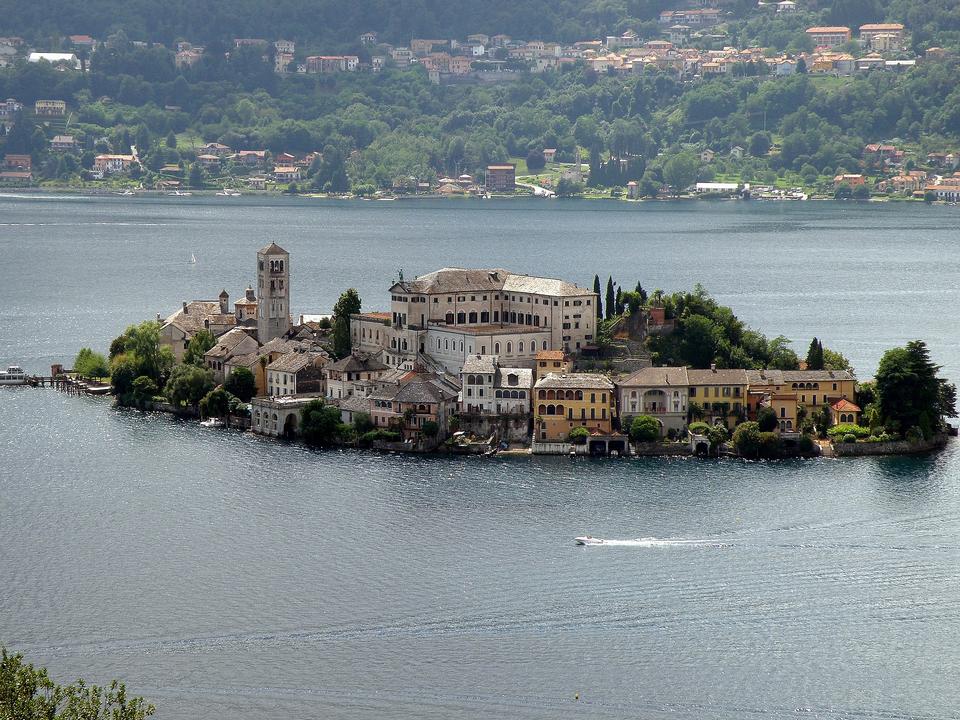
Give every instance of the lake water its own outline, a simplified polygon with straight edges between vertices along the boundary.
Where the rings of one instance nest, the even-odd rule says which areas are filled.
[[[122,680],[159,705],[159,718],[544,718],[955,717],[960,655],[960,450],[927,457],[767,463],[643,460],[423,458],[317,451],[112,408],[108,401],[32,389],[2,388],[0,403],[0,642],[47,666],[57,679]],[[384,308],[387,285],[400,267],[408,277],[446,265],[499,266],[591,283],[594,274],[672,291],[701,283],[756,329],[792,338],[802,354],[813,334],[851,358],[862,378],[871,375],[884,348],[924,337],[949,378],[960,381],[957,209],[914,205],[534,202],[319,202],[295,199],[6,197],[0,205],[0,364],[19,362],[35,373],[71,359],[82,344],[102,348],[126,325],[227,289],[234,297],[254,279],[255,249],[273,240],[291,252],[293,311],[326,313],[344,287],[357,286],[367,309]],[[576,548],[571,538],[586,533],[632,542],[601,548]]]

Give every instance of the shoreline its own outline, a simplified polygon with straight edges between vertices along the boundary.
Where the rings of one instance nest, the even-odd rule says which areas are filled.
[[[598,201],[634,204],[692,202],[739,202],[764,203],[832,202],[861,204],[876,203],[902,203],[951,206],[958,203],[941,200],[927,201],[920,198],[883,196],[860,200],[852,199],[839,199],[828,196],[809,196],[805,199],[791,198],[751,198],[686,195],[649,198],[629,198],[625,196],[614,197],[607,195],[570,196],[560,197],[556,196],[544,197],[531,194],[493,194],[488,197],[476,195],[448,195],[437,193],[384,195],[375,197],[353,195],[348,193],[340,194],[311,193],[307,192],[290,193],[281,191],[242,189],[236,197],[300,198],[323,201],[363,201],[367,202],[388,201],[444,200],[449,201],[520,200],[535,199],[539,201]],[[182,192],[187,194],[177,196],[166,190],[125,188],[117,189],[65,186],[30,187],[10,185],[0,187],[0,197],[36,196],[149,198],[168,197],[186,198],[195,197],[232,197],[222,195],[222,188],[187,189]],[[124,194],[127,189],[132,194]]]

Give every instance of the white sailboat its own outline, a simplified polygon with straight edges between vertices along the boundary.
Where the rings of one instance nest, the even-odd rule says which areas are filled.
[[[190,264],[196,264],[197,262],[197,260],[194,254],[192,252],[191,255]]]

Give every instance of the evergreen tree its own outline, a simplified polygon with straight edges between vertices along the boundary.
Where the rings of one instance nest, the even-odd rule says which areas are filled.
[[[356,289],[350,288],[341,295],[334,307],[333,311],[334,315],[333,334],[334,352],[339,357],[345,357],[351,353],[350,315],[359,313],[361,309],[361,300]]]
[[[644,305],[646,304],[648,298],[648,294],[642,286],[640,281],[638,281],[635,288],[635,292],[639,295],[641,304]]]
[[[624,311],[624,304],[622,298],[622,291],[620,286],[618,285],[616,289],[615,302],[615,311],[616,315],[623,315]]]
[[[807,370],[824,370],[824,362],[822,345],[815,336],[810,344],[806,358]]]
[[[926,438],[942,427],[942,418],[955,416],[955,387],[943,379],[936,376],[940,368],[931,361],[928,348],[923,341],[910,341],[906,347],[895,348],[886,352],[881,359],[876,376],[876,388],[880,413],[886,423],[902,433],[918,427]]]
[[[606,310],[605,315],[606,319],[612,318],[615,310],[615,295],[612,276],[608,276],[608,279],[606,287],[606,293],[605,304]]]
[[[593,291],[596,293],[596,314],[597,320],[603,320],[603,307],[601,291],[601,286],[599,276],[595,275]]]

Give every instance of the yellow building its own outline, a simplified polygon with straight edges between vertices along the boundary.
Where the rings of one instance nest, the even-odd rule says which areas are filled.
[[[721,420],[728,429],[733,429],[740,418],[746,415],[749,383],[746,370],[740,369],[718,369],[714,366],[706,370],[687,369],[689,387],[688,406],[699,405],[703,410],[705,421],[711,424]]]
[[[586,427],[591,433],[610,434],[613,428],[612,424],[617,414],[614,384],[604,375],[583,373],[563,374],[550,373],[537,380],[535,387],[535,412],[536,418],[535,439],[545,442],[566,442],[571,430],[577,427]]]
[[[786,432],[798,432],[798,408],[804,408],[807,416],[822,409],[823,405],[832,405],[840,401],[853,399],[856,389],[856,379],[850,371],[811,370],[783,371],[782,370],[746,370],[750,389],[749,416],[755,418],[760,406],[765,403],[774,409],[780,422],[780,430]]]
[[[550,373],[559,374],[570,374],[573,370],[573,361],[563,350],[544,350],[537,353],[535,357],[535,379],[543,377]]]

